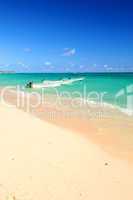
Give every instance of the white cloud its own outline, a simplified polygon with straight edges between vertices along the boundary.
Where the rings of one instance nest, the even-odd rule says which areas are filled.
[[[76,65],[73,63],[69,63],[67,64],[71,67],[74,67]]]
[[[32,49],[30,48],[24,48],[24,52],[30,53],[31,51],[32,53]]]
[[[44,65],[49,66],[53,65],[52,64],[51,62],[47,61],[44,63]]]
[[[19,61],[15,64],[25,67],[25,64],[21,61]]]
[[[108,68],[108,65],[106,64],[105,63],[104,68]]]
[[[21,61],[17,61],[16,64],[18,67],[21,67],[21,69],[29,70],[30,68],[30,66],[29,65],[24,63]]]
[[[107,69],[108,71],[112,71],[114,69],[112,67],[108,67]]]
[[[93,67],[97,67],[97,64],[93,64]]]
[[[84,68],[84,65],[80,65],[79,68],[82,69]]]
[[[108,71],[112,71],[114,69],[108,65],[104,65],[104,68]]]
[[[0,67],[8,67],[12,64],[0,64]]]
[[[65,48],[64,51],[63,56],[72,56],[76,54],[76,49],[75,48],[69,49],[71,48]]]

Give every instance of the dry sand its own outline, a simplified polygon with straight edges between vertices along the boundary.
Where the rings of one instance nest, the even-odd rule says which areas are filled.
[[[119,160],[106,153],[97,145],[91,144],[93,143],[81,135],[73,133],[73,132],[63,129],[42,121],[28,114],[14,108],[8,108],[0,104],[0,200],[12,199],[21,200],[83,200],[129,200],[133,199],[133,167],[123,160]]]

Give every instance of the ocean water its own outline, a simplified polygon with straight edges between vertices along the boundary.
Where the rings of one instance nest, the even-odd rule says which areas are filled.
[[[121,108],[122,111],[126,111],[128,113],[133,113],[133,73],[76,73],[78,74],[70,73],[61,73],[63,74],[57,73],[23,73],[21,74],[0,74],[0,87],[10,86],[11,87],[21,86],[22,90],[29,92],[35,91],[40,93],[42,89],[26,89],[25,86],[29,81],[31,81],[36,84],[42,84],[43,80],[45,85],[46,83],[47,87],[42,88],[44,93],[55,94],[59,94],[66,97],[77,98],[81,98],[91,102],[100,102],[104,103]]]

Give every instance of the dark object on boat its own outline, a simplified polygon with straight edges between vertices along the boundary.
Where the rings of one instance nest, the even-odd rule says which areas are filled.
[[[33,82],[29,82],[28,84],[27,82],[26,88],[32,88]]]

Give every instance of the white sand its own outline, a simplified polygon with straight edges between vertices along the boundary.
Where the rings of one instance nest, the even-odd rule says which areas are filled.
[[[0,108],[0,200],[8,199],[7,195],[15,196],[17,200],[77,200],[81,199],[88,200],[133,200],[133,168],[124,161],[117,160],[104,152],[98,147],[79,135],[74,133],[44,122],[18,110],[5,107],[1,105]],[[108,165],[104,166],[107,161]]]

